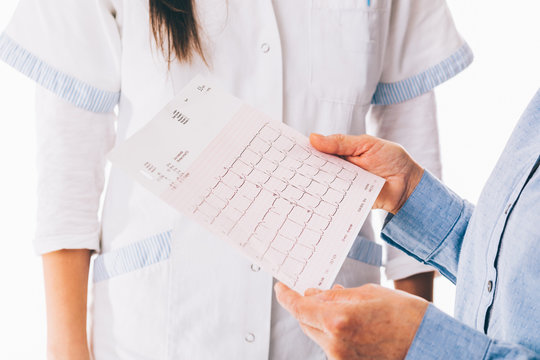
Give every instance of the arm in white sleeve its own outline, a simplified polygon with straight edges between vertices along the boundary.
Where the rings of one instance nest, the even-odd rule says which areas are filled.
[[[434,92],[432,91],[401,103],[389,105],[372,105],[370,121],[376,136],[402,144],[415,160],[437,177],[441,178],[441,166],[435,97]],[[389,245],[386,245],[387,254],[386,269],[386,275],[388,279],[393,280],[403,279],[412,275],[433,270],[434,269],[417,261],[403,252]]]
[[[115,135],[115,113],[96,113],[78,108],[38,85],[36,102],[37,118],[37,142],[38,198],[35,246],[36,252],[41,254],[62,249],[82,249],[99,250],[100,228],[98,213],[101,195],[104,187],[105,155],[113,147]]]

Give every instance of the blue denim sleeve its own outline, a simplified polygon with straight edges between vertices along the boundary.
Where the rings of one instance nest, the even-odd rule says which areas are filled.
[[[540,359],[540,355],[520,345],[501,342],[491,339],[484,334],[472,328],[465,325],[444,313],[432,305],[430,305],[425,314],[421,324],[409,349],[406,359],[527,359]]]
[[[381,234],[382,238],[390,244],[402,250],[422,262],[433,266],[454,283],[457,271],[461,246],[474,206],[461,198],[444,185],[426,170],[420,182],[405,204],[396,215],[388,217]]]

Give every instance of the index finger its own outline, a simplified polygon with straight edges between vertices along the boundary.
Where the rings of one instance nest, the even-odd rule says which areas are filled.
[[[300,322],[308,325],[319,330],[324,331],[323,318],[324,309],[321,301],[309,296],[305,297],[292,290],[282,283],[277,283],[275,286],[276,295],[278,302]]]

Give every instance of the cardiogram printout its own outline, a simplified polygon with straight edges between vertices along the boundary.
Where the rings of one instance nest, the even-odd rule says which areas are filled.
[[[385,181],[339,158],[316,151],[305,136],[282,123],[269,118],[218,87],[208,79],[197,77],[147,125],[110,153],[109,157],[113,164],[123,169],[146,188],[183,214],[193,219],[236,248],[276,278],[300,293],[311,287],[326,289],[330,288],[356,237]]]

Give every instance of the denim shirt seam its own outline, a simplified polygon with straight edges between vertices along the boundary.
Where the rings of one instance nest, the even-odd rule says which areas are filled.
[[[486,347],[484,351],[484,356],[483,354],[482,360],[484,360],[488,359],[488,356],[490,352],[490,349],[493,343],[493,339],[492,341],[491,337],[487,343]]]

